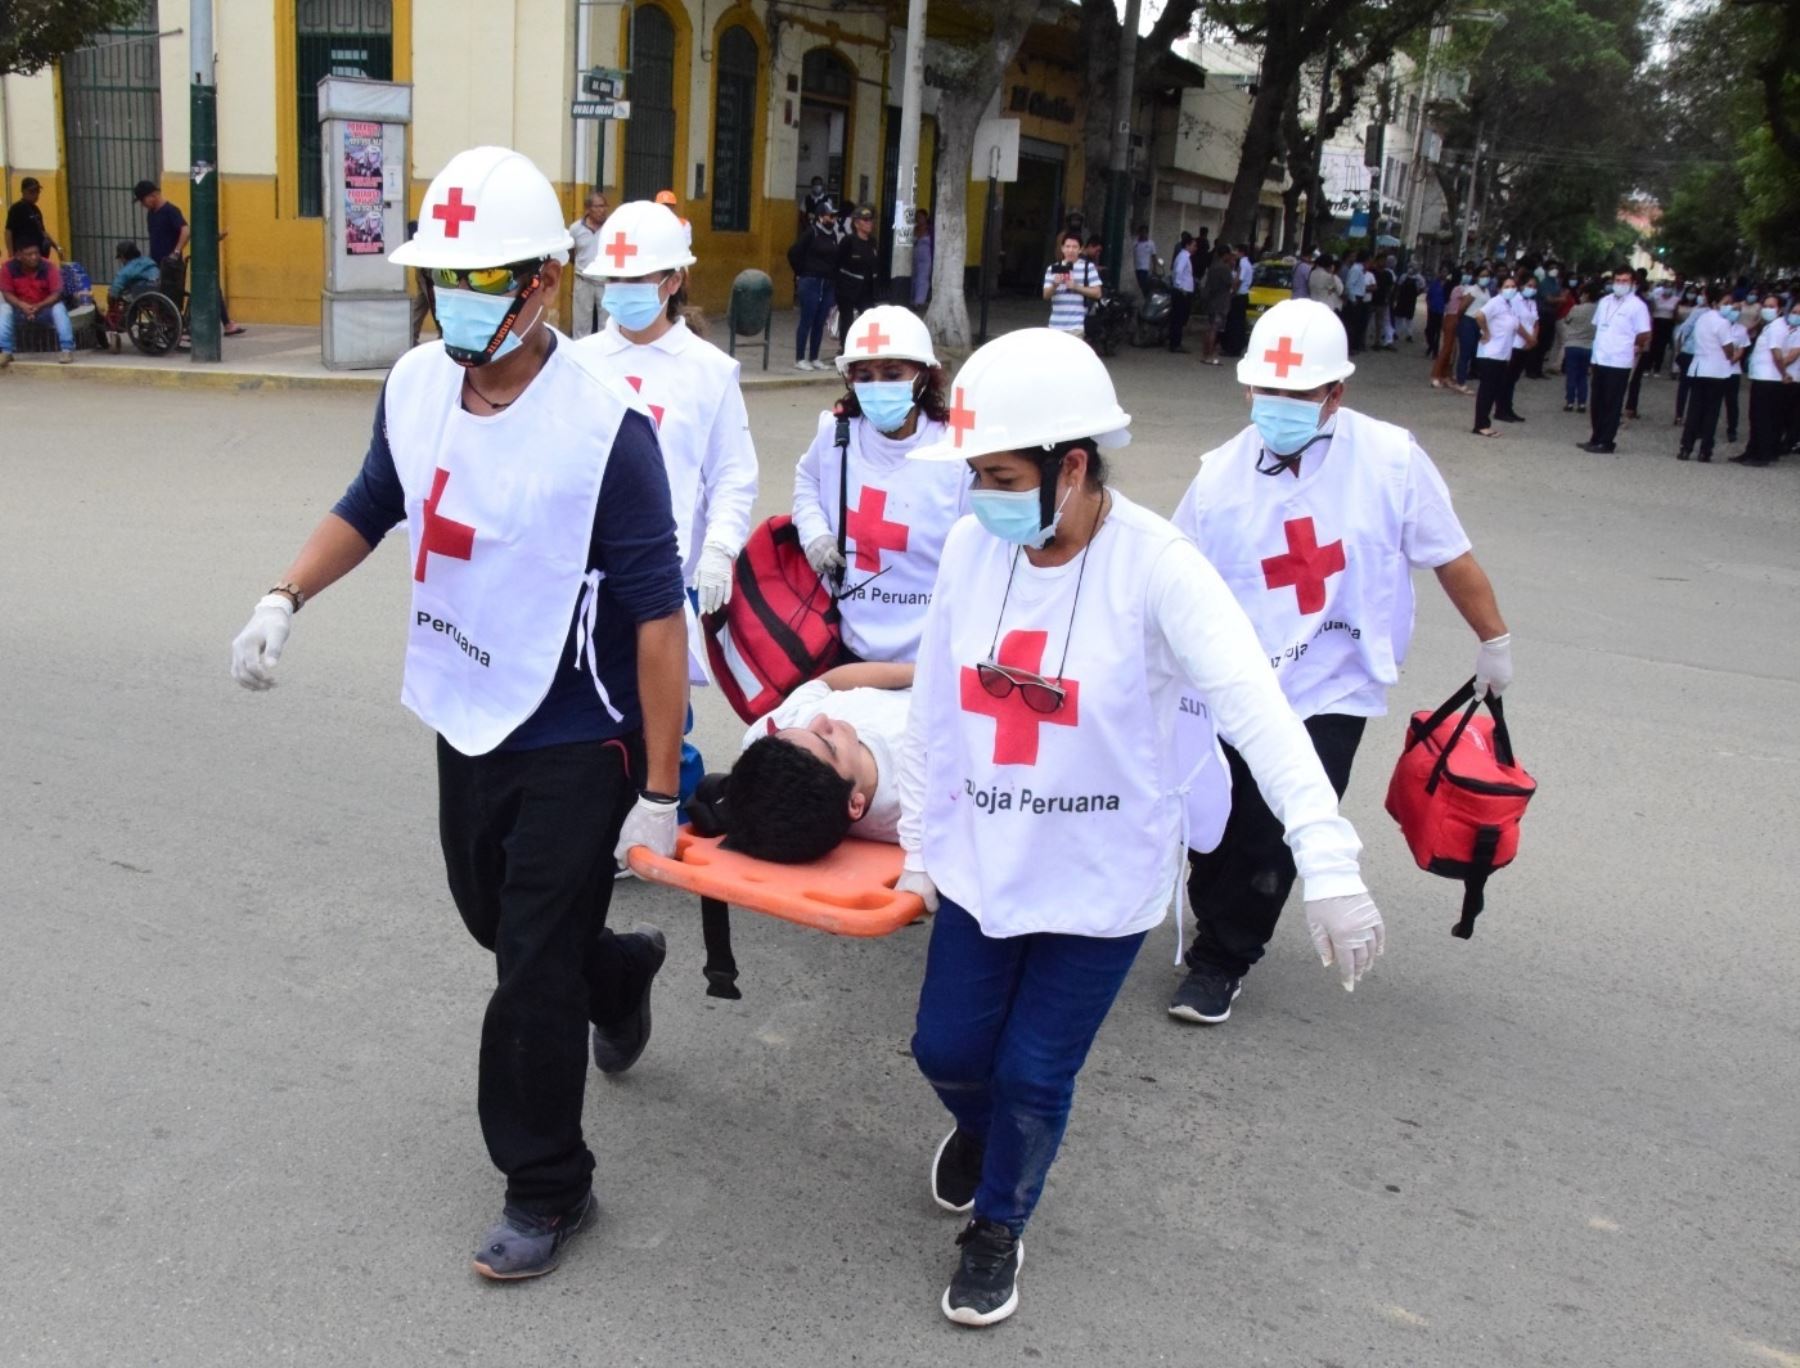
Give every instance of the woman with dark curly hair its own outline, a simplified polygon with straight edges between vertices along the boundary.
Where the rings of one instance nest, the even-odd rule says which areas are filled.
[[[793,520],[810,565],[837,590],[844,646],[853,660],[913,661],[935,582],[939,555],[950,528],[968,509],[968,477],[961,467],[909,461],[910,451],[924,444],[955,439],[958,418],[955,406],[946,404],[946,379],[923,321],[903,307],[883,304],[859,315],[836,362],[849,390],[833,409],[822,414],[816,436],[796,468]],[[845,442],[839,446],[840,416]]]

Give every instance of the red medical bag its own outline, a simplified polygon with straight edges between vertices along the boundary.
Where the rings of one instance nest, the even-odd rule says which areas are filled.
[[[1473,678],[1434,712],[1414,714],[1389,789],[1385,808],[1397,822],[1420,868],[1465,883],[1461,917],[1452,934],[1465,940],[1472,936],[1475,919],[1484,907],[1484,885],[1491,872],[1510,864],[1518,850],[1520,822],[1537,782],[1516,763],[1500,700],[1490,695],[1486,700],[1493,717],[1478,717]]]
[[[836,608],[830,588],[810,566],[790,517],[781,514],[755,528],[735,561],[732,598],[723,608],[703,619],[708,659],[715,682],[740,718],[747,723],[767,714],[800,685],[822,674],[838,662],[842,649]]]

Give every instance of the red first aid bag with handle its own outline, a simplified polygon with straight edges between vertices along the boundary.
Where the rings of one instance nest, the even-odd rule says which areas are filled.
[[[1518,850],[1520,821],[1536,789],[1536,781],[1516,762],[1500,699],[1491,695],[1485,699],[1492,717],[1480,717],[1472,678],[1434,712],[1414,714],[1387,794],[1386,809],[1398,823],[1417,864],[1429,872],[1464,882],[1465,892],[1455,936],[1468,940],[1484,904],[1485,882],[1492,872],[1512,862]]]
[[[708,659],[715,682],[741,720],[751,722],[773,710],[795,689],[833,667],[842,654],[838,615],[831,591],[809,564],[790,516],[773,517],[754,529],[735,562],[732,595],[727,605],[702,620]]]

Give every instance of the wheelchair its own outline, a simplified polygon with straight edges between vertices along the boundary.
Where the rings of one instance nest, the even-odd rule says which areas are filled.
[[[185,310],[174,299],[156,287],[146,286],[124,298],[110,301],[104,326],[108,333],[129,337],[134,347],[142,354],[155,357],[165,355],[177,347],[186,332]]]

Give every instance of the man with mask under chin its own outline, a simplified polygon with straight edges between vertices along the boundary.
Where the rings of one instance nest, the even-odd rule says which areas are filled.
[[[1438,470],[1407,431],[1344,406],[1346,383],[1353,371],[1343,327],[1331,309],[1311,299],[1280,301],[1259,319],[1237,372],[1251,402],[1251,425],[1207,455],[1172,520],[1215,565],[1251,621],[1288,701],[1303,722],[1327,775],[1341,798],[1368,718],[1383,714],[1413,629],[1412,569],[1429,568],[1479,640],[1474,669],[1476,692],[1499,695],[1511,681],[1510,637],[1486,574],[1476,560]],[[1169,1012],[1178,1019],[1206,1024],[1224,1022],[1250,968],[1261,958],[1296,876],[1283,829],[1227,735],[1222,737],[1233,781],[1230,815],[1216,850],[1189,853],[1189,892],[1199,928]]]
[[[473,939],[497,961],[497,986],[485,1010],[479,1056],[478,1115],[492,1161],[506,1178],[503,1209],[474,1251],[475,1272],[502,1281],[550,1272],[570,1238],[593,1222],[593,1157],[581,1132],[588,1030],[601,1071],[617,1074],[636,1060],[649,1034],[649,986],[663,959],[662,935],[651,927],[620,936],[605,929],[615,861],[638,844],[668,855],[675,845],[677,772],[687,687],[683,580],[668,484],[651,420],[631,391],[603,374],[545,320],[571,243],[554,187],[526,157],[504,148],[481,147],[454,156],[426,191],[418,231],[390,260],[430,274],[443,340],[405,353],[383,387],[363,468],[272,587],[232,646],[232,675],[248,690],[268,689],[301,607],[363,562],[388,530],[407,524],[411,593],[402,701],[437,733],[438,823],[451,896]]]

